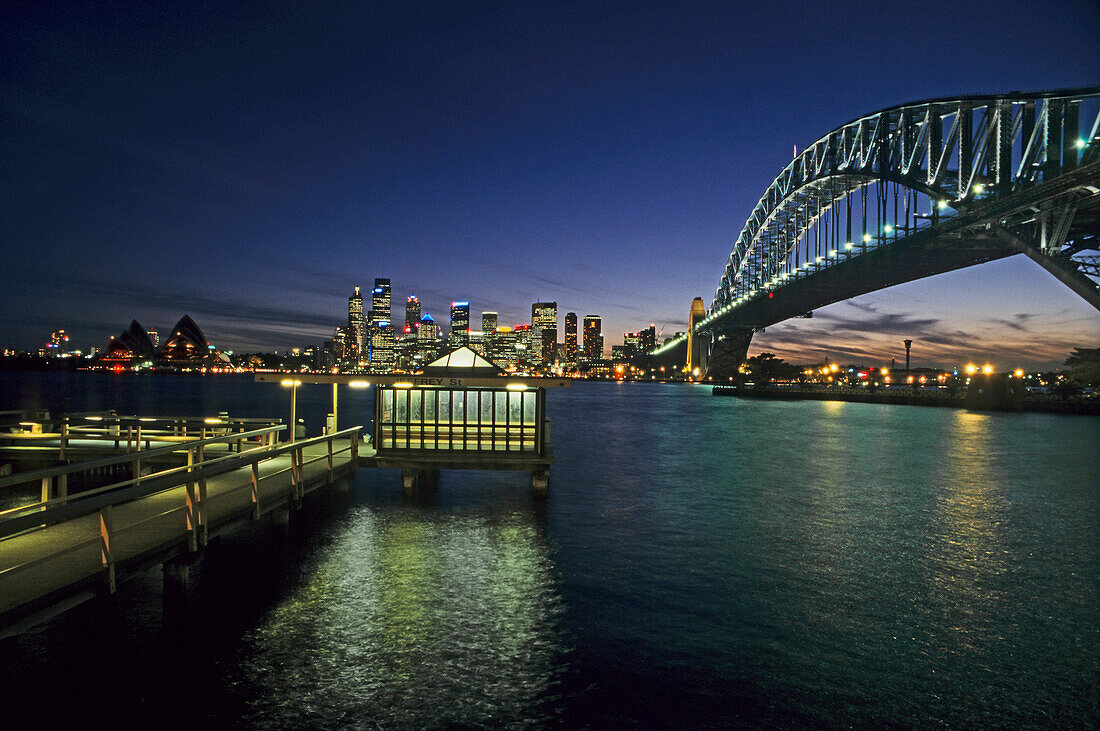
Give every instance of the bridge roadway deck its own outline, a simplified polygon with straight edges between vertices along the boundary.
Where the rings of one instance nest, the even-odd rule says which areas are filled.
[[[100,513],[95,512],[0,540],[0,636],[6,626],[41,608],[66,602],[71,605],[95,595],[104,583],[105,567],[103,563]],[[118,582],[160,563],[187,552],[191,533],[187,524],[187,490],[182,485],[113,506],[111,550]],[[232,525],[292,504],[294,497],[289,453],[258,462],[258,511],[252,501],[252,468],[247,467],[208,478],[203,506],[207,536],[213,536]],[[303,449],[302,493],[354,476],[356,466],[348,452],[333,456],[333,470],[329,469],[325,444]],[[372,449],[361,448],[362,457],[371,457]]]

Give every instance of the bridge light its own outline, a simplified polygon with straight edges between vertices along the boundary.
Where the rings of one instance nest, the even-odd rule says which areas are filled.
[[[863,242],[866,243],[870,242],[872,238],[870,234],[865,233],[863,236]]]
[[[821,263],[824,259],[824,257],[818,256],[816,257],[815,258],[815,263]]]
[[[851,250],[853,247],[853,243],[851,242],[846,242],[845,245],[845,250]]]
[[[978,370],[976,365],[972,364],[968,364],[965,368],[965,372],[969,375],[975,374]]]
[[[1015,377],[1020,378],[1024,377],[1024,372],[1022,368],[1017,368],[1014,372]]]
[[[983,366],[982,371],[983,374],[988,375],[992,374],[994,369],[993,370],[993,366],[987,364],[987,365]]]
[[[984,186],[981,184],[977,184],[974,188],[974,192],[978,194],[980,194],[984,192]]]
[[[1078,138],[1076,141],[1075,145],[1078,149],[1082,149],[1086,146],[1086,142],[1087,141],[1082,138]]]
[[[946,200],[940,200],[937,204],[937,208],[941,210],[945,209],[948,205]]]
[[[892,232],[893,230],[893,226],[889,224],[888,224],[884,226],[884,232],[888,234]]]
[[[768,296],[769,299],[774,298],[774,292],[770,292],[769,291]]]
[[[839,253],[837,249],[832,249],[829,253],[829,255],[833,257],[837,257]]]

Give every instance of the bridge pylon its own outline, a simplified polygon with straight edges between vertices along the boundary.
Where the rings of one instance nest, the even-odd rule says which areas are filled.
[[[745,361],[754,331],[752,328],[731,328],[718,333],[712,334],[710,352],[708,361],[707,378],[716,382],[721,381],[727,381],[738,376],[740,367]]]

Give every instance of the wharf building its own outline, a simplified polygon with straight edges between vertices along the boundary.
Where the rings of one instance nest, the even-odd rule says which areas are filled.
[[[468,300],[467,302],[453,302],[451,307],[450,320],[450,347],[457,348],[467,344],[469,341],[470,319],[469,317],[470,307]]]
[[[578,322],[576,312],[568,312],[565,316],[565,334],[564,338],[565,352],[565,361],[570,364],[574,364],[577,362],[578,348]]]
[[[532,325],[534,329],[533,360],[535,364],[544,366],[552,364],[555,360],[557,337],[557,302],[539,302],[532,305]]]

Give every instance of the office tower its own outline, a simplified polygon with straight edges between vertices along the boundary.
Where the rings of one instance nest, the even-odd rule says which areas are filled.
[[[565,360],[569,363],[575,363],[577,359],[578,342],[577,341],[577,315],[573,312],[568,312],[565,316]]]
[[[389,278],[376,278],[374,288],[372,294],[372,305],[371,309],[374,314],[375,322],[383,321],[392,322],[391,301],[391,287]]]
[[[439,348],[439,328],[430,314],[425,313],[421,319],[417,331],[418,351],[422,362],[428,362],[434,360]]]
[[[468,344],[469,320],[469,302],[453,302],[451,309],[450,338],[450,343],[451,347],[456,348]]]
[[[421,314],[421,304],[416,296],[408,296],[405,309],[405,333],[415,333],[419,325]]]
[[[600,316],[596,315],[586,315],[583,320],[583,347],[585,358],[588,362],[595,362],[603,359],[603,354],[604,346],[602,332],[602,321]]]
[[[396,359],[394,329],[391,323],[386,320],[378,320],[375,324],[372,335],[370,359],[371,369],[376,372],[389,372],[396,366]]]
[[[511,328],[506,326],[502,326],[495,329],[489,340],[489,359],[500,367],[510,370],[515,370],[519,364],[521,350],[519,340],[519,334]]]
[[[541,364],[549,364],[554,362],[557,337],[557,302],[540,302],[532,304],[532,325],[535,330],[534,357],[534,362]]]
[[[656,348],[656,338],[655,325],[651,324],[647,329],[643,330],[639,333],[640,337],[640,348],[642,354],[647,354]]]
[[[487,311],[482,313],[482,332],[488,335],[497,329],[498,325],[498,312]]]
[[[366,336],[362,295],[358,285],[349,299],[348,308],[348,325],[351,335],[351,342],[345,344],[345,352],[350,350],[349,357],[359,358],[364,349]]]
[[[620,354],[626,358],[633,358],[643,353],[641,344],[642,340],[642,333],[635,332],[633,333],[624,333],[623,340],[623,346],[620,350]],[[614,346],[613,348],[613,360],[614,358]]]

